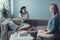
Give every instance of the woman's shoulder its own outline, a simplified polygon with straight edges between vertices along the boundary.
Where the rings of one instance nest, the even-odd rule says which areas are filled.
[[[52,17],[55,19],[57,19],[60,18],[56,15]]]
[[[55,22],[59,20],[59,17],[58,16],[54,16],[52,19],[54,22],[55,20]]]

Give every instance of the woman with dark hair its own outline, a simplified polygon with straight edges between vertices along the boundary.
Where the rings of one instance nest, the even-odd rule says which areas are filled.
[[[26,23],[23,22],[27,19],[28,20],[29,19],[29,15],[26,10],[26,7],[24,5],[21,9],[19,16],[19,22],[18,20],[19,24],[20,25],[18,25],[11,21],[10,22],[9,24],[11,29],[15,30],[17,32],[13,32],[15,33],[11,35],[10,40],[24,40],[25,39],[26,40],[26,36],[27,38],[27,40],[31,39],[33,39],[33,37],[26,31],[29,30],[30,31],[32,29],[30,25]],[[17,37],[16,38],[16,36],[17,36]],[[25,37],[25,38],[24,39],[24,37]]]
[[[26,7],[24,6],[21,9],[20,13],[19,13],[19,20],[17,21],[17,24],[12,21],[9,21],[9,26],[10,26],[10,29],[15,30],[15,31],[19,31],[19,30],[31,30],[32,29],[30,25],[26,23],[24,23],[24,21],[29,19],[29,15],[28,12],[26,11]],[[12,27],[12,26],[14,26]],[[18,25],[17,25],[18,24]]]
[[[26,7],[25,6],[21,7],[21,9],[19,15],[19,19],[21,20],[21,24],[22,26],[16,30],[22,30],[20,29],[24,30],[22,29],[31,30],[32,29],[30,25],[26,23],[24,23],[24,21],[29,19],[29,15],[27,11],[26,12]]]
[[[22,8],[21,6],[20,15],[19,13],[19,18],[25,19],[23,20],[29,19],[29,15],[27,11],[26,12],[26,7],[24,5]]]
[[[47,30],[40,30],[37,32],[41,32],[45,34],[42,35],[47,34],[59,34],[59,10],[57,5],[55,4],[51,4],[50,7],[50,11],[52,15],[52,17],[49,21],[48,23]],[[51,38],[49,39],[47,38],[43,38],[43,40],[59,40],[59,37],[55,38]]]

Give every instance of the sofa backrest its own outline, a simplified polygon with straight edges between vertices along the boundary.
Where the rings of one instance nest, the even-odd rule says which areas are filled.
[[[29,20],[25,20],[25,23],[28,23],[32,25],[32,26],[36,26],[47,25],[48,21],[49,20],[45,20],[35,19],[31,19]]]
[[[24,22],[29,24],[34,28],[38,30],[41,29],[46,29],[48,21],[49,20],[45,20],[35,19],[31,19],[29,20],[24,20],[26,21]]]
[[[36,26],[40,26],[47,25],[48,21],[49,20],[36,20]]]

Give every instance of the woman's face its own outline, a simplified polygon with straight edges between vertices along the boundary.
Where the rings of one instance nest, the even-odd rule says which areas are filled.
[[[22,12],[25,13],[26,13],[26,8],[22,9]]]
[[[55,5],[51,5],[50,7],[50,11],[53,15],[54,13],[54,9],[55,11],[54,6]]]

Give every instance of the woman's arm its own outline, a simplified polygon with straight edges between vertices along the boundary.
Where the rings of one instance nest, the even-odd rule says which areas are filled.
[[[50,28],[48,28],[48,32],[47,33],[55,32],[53,31],[56,30],[58,26],[59,28],[59,22],[57,17],[55,17],[52,19],[52,23]]]
[[[29,19],[29,14],[27,13],[21,18],[24,20]]]
[[[16,30],[28,30],[29,28],[29,31],[31,27],[29,26],[31,25],[25,25],[21,27],[16,28],[18,29]]]

